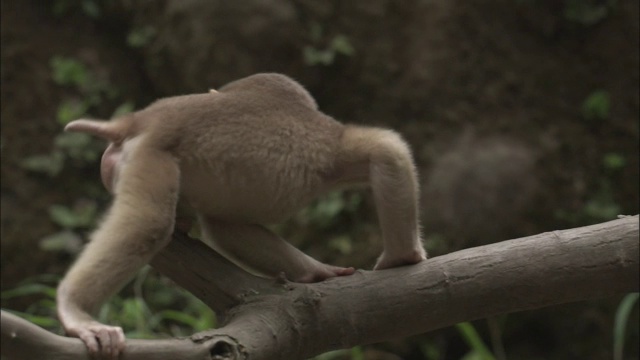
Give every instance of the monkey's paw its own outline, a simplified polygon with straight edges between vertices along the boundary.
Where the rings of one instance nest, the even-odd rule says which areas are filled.
[[[425,250],[421,247],[399,256],[388,256],[385,252],[380,256],[373,270],[380,270],[402,266],[416,264],[424,260],[426,260],[427,256]]]
[[[116,360],[125,347],[125,337],[121,327],[110,326],[95,322],[91,322],[66,329],[68,334],[79,338],[85,343],[92,358],[99,359],[111,359]]]

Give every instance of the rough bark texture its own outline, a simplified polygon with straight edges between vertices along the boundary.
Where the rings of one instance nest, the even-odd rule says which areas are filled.
[[[638,215],[596,225],[552,232],[465,250],[434,258],[414,266],[372,272],[360,271],[355,275],[307,285],[260,279],[247,274],[219,256],[180,235],[152,262],[155,267],[195,294],[227,319],[223,327],[193,335],[189,340],[129,340],[124,359],[303,359],[326,351],[385,340],[433,330],[467,320],[638,290],[639,258]],[[2,316],[2,355],[12,359],[46,357],[50,359],[82,359],[86,356],[80,340],[57,337],[3,311]]]

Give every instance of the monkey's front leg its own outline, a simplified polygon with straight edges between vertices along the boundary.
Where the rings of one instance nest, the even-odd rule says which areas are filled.
[[[116,292],[168,242],[173,228],[179,183],[179,171],[177,163],[171,155],[155,149],[139,147],[131,151],[129,161],[121,166],[115,188],[115,200],[107,216],[100,226],[92,235],[91,241],[67,274],[58,288],[57,301],[57,309],[60,320],[69,335],[79,337],[86,345],[92,358],[117,359],[125,346],[125,339],[121,328],[102,324],[94,320],[91,315],[99,310],[104,301]]]
[[[198,217],[203,230],[204,241],[231,260],[248,269],[269,277],[275,277],[284,272],[288,279],[295,282],[308,283],[321,281],[331,277],[351,275],[356,271],[351,267],[346,268],[328,265],[320,262],[305,254],[261,225],[225,222],[212,218],[208,218],[202,215]]]

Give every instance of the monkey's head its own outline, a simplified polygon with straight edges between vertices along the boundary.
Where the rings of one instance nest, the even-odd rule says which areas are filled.
[[[118,171],[122,153],[123,145],[128,128],[125,122],[116,120],[110,122],[84,119],[79,119],[71,122],[66,125],[64,131],[81,132],[97,136],[107,140],[109,143],[103,154],[101,161],[101,179],[103,184],[108,191],[113,194],[118,175]]]

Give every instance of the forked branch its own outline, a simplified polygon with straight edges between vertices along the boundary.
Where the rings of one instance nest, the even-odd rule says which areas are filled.
[[[381,271],[360,271],[354,275],[314,284],[293,284],[282,279],[274,281],[249,275],[200,243],[176,233],[173,241],[153,260],[152,265],[200,298],[217,312],[224,321],[221,328],[195,334],[187,339],[155,340],[128,340],[124,359],[303,359],[323,352],[426,332],[464,321],[569,302],[609,296],[639,290],[639,249],[638,216],[631,216],[597,225],[551,232],[460,251],[427,260],[417,265]],[[2,356],[8,359],[44,358],[51,359],[88,359],[81,340],[57,336],[13,315],[2,311]]]

